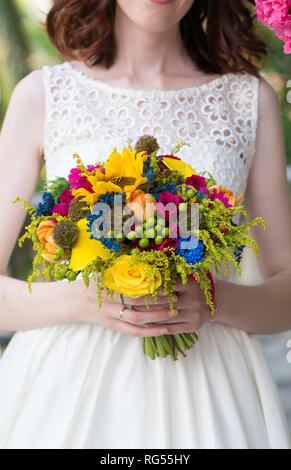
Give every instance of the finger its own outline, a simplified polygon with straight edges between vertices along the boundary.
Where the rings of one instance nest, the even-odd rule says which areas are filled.
[[[151,311],[152,312],[156,311],[169,309],[169,303],[166,303],[164,304],[150,305],[149,309],[148,310],[147,306],[134,306],[134,308],[136,311],[143,312],[147,312]]]
[[[157,323],[169,324],[184,323],[193,323],[198,324],[200,320],[200,314],[199,312],[195,312],[191,309],[181,309],[183,310],[178,310],[178,314],[173,316],[174,315],[170,315],[166,322],[164,321],[154,322]]]
[[[195,323],[189,323],[181,322],[183,323],[170,324],[166,324],[160,325],[161,331],[164,327],[167,332],[166,334],[170,334],[189,333],[197,331],[200,327],[201,326]],[[155,328],[154,324],[148,324],[149,328]]]
[[[179,279],[176,284],[175,289],[178,293],[185,291],[185,288],[187,288],[191,287],[191,290],[195,291],[193,292],[200,291],[201,289],[198,283],[193,279],[189,278],[186,285],[184,286],[182,281],[183,280]]]
[[[156,301],[153,296],[149,296],[146,300],[146,297],[144,296],[136,298],[128,297],[129,296],[124,296],[124,304],[128,305],[137,306],[146,306],[146,302],[150,305],[157,305],[161,303],[164,304],[168,304],[168,297],[163,295],[158,295]],[[108,296],[106,296],[104,300],[106,301],[106,300],[120,305],[121,301],[120,294],[115,293],[112,299]]]
[[[178,314],[178,311],[174,311],[174,315],[169,308],[157,311],[153,311],[141,312],[134,309],[125,309],[124,312],[123,319],[127,322],[137,325],[149,323],[168,322],[171,317]]]
[[[156,326],[149,328],[135,326],[131,324],[124,321],[118,320],[114,318],[109,318],[111,319],[106,319],[106,327],[116,330],[131,336],[138,337],[142,337],[159,336],[165,334],[165,332],[163,328]]]

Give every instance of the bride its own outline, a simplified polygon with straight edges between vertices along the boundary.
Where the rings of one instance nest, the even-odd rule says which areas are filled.
[[[32,72],[18,84],[11,99],[0,137],[0,155],[3,177],[0,187],[1,215],[0,250],[0,330],[15,332],[0,362],[0,448],[7,448],[291,448],[289,434],[275,385],[255,334],[279,332],[291,328],[291,243],[291,210],[285,173],[285,154],[276,92],[259,76],[259,62],[266,52],[265,45],[252,28],[251,12],[243,1],[215,0],[56,0],[47,17],[47,28],[51,40],[63,55],[64,63]],[[202,293],[193,280],[184,288],[177,284],[176,316],[169,318],[167,301],[161,292],[158,304],[145,311],[142,300],[125,299],[133,307],[120,316],[121,305],[118,295],[112,300],[105,296],[102,308],[98,309],[93,282],[86,290],[81,280],[71,284],[67,282],[35,283],[29,295],[26,283],[4,275],[10,255],[24,220],[24,210],[10,203],[17,196],[30,200],[34,192],[42,166],[46,164],[48,179],[66,175],[74,163],[72,154],[77,151],[87,165],[105,159],[115,146],[123,147],[146,133],[157,136],[162,155],[182,139],[192,145],[183,147],[180,155],[198,171],[207,170],[221,183],[238,195],[242,192],[250,218],[261,215],[267,221],[268,232],[257,228],[254,233],[260,247],[259,263],[263,282],[257,286],[237,285],[232,277],[216,277],[218,305],[212,322]],[[142,336],[197,331],[200,342],[176,363],[170,357],[153,361],[142,353]]]

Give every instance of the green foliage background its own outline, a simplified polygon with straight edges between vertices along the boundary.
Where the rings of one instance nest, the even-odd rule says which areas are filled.
[[[0,0],[0,82],[1,92],[0,115],[0,128],[6,111],[12,91],[17,83],[27,74],[31,71],[40,68],[45,64],[50,66],[63,60],[50,43],[46,33],[40,23],[39,18],[45,19],[45,11],[40,16],[36,6],[38,2],[34,0]],[[262,34],[268,41],[270,48],[270,58],[262,74],[277,91],[280,103],[286,146],[287,163],[291,164],[291,105],[287,101],[287,92],[291,90],[291,54],[285,55],[283,51],[283,43],[277,39],[271,30],[259,25]],[[10,274],[24,280],[31,268],[31,254],[30,248],[27,244],[26,250],[20,250],[16,247],[10,263]],[[40,181],[45,175],[43,170]]]

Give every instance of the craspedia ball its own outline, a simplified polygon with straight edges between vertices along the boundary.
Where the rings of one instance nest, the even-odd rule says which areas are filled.
[[[79,229],[75,223],[68,220],[63,220],[54,227],[52,232],[54,241],[57,245],[62,247],[66,251],[71,250],[76,242],[78,241],[79,235]]]
[[[74,199],[70,202],[69,211],[69,215],[71,219],[75,222],[77,222],[82,219],[86,217],[89,210],[88,204],[84,201],[78,200],[79,199]]]
[[[136,141],[135,149],[137,153],[144,151],[149,154],[153,153],[159,149],[159,145],[157,140],[154,136],[148,135],[144,135],[139,138],[137,142]]]

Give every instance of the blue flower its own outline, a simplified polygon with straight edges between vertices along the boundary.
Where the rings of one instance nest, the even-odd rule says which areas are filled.
[[[109,192],[107,192],[99,196],[98,201],[98,202],[102,202],[113,206],[114,202],[114,196],[122,196],[122,198],[125,198],[126,195],[123,193]]]
[[[103,211],[101,210],[93,214],[91,213],[90,212],[87,216],[87,222],[88,232],[91,232],[90,239],[100,240],[103,234],[102,235],[103,227],[103,222],[99,224],[100,225],[95,224],[96,220],[102,216],[103,215]]]
[[[234,250],[234,256],[238,264],[242,261],[243,253],[245,246],[246,245],[242,245],[240,246],[236,245],[235,249]]]
[[[112,252],[110,253],[118,252],[120,249],[120,243],[116,241],[113,237],[109,238],[105,238],[105,237],[101,239],[101,243],[107,248]]]
[[[52,211],[54,207],[56,204],[55,200],[51,194],[52,193],[46,192],[42,194],[42,202],[38,204],[36,213],[35,214],[36,217],[40,217],[41,215],[50,216],[52,215]]]
[[[204,243],[194,236],[191,236],[187,238],[180,238],[178,241],[178,246],[176,250],[176,254],[186,259],[187,263],[190,265],[203,262]]]
[[[234,251],[234,256],[238,264],[242,261],[243,253],[244,250],[246,246],[244,245],[239,245],[241,246],[236,245]],[[239,225],[232,220],[231,221],[231,225],[235,227],[236,227]]]
[[[151,157],[148,157],[144,164],[144,167],[143,176],[147,178],[149,184],[150,183],[154,180],[154,178],[156,173],[152,167],[151,166],[151,161],[152,161]]]
[[[177,183],[169,181],[166,184],[158,186],[151,191],[151,192],[157,200],[159,199],[160,195],[163,191],[166,191],[172,194],[176,194],[177,192]]]
[[[209,198],[208,194],[207,194],[202,190],[200,190],[196,192],[196,194],[197,202],[201,202],[201,200],[208,198]]]

